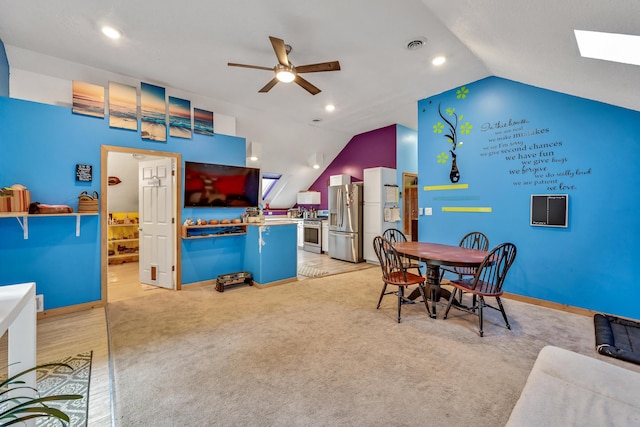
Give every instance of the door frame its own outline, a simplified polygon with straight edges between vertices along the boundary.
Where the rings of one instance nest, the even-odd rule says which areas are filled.
[[[412,241],[417,241],[416,236],[413,236],[411,230],[412,230],[411,215],[409,211],[410,203],[410,198],[408,189],[414,185],[409,182],[415,181],[417,182],[418,175],[414,173],[404,172],[402,174],[402,187],[403,201],[402,205],[403,219],[403,233],[406,235],[412,235],[411,238]],[[416,195],[416,206],[417,204],[417,193]]]
[[[181,290],[182,286],[181,277],[181,237],[181,205],[182,195],[181,191],[182,187],[182,157],[180,153],[163,152],[158,151],[116,146],[101,145],[101,153],[100,164],[101,170],[100,201],[100,224],[101,266],[101,302],[106,305],[108,301],[107,295],[108,273],[107,220],[108,214],[107,210],[108,178],[108,153],[113,152],[139,154],[152,156],[173,158],[175,161],[176,172],[174,204],[175,214],[175,222],[173,231],[175,248],[174,252],[176,269],[175,272],[175,290]]]

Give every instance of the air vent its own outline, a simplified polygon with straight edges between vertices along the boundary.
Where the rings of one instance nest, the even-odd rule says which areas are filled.
[[[412,40],[406,44],[406,48],[409,50],[415,50],[419,49],[424,46],[427,40],[423,37],[422,37]]]
[[[317,123],[321,122],[322,120],[323,119],[315,118],[317,119],[312,119],[312,122]]]

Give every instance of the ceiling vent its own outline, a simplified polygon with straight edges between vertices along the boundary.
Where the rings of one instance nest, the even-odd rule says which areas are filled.
[[[419,49],[424,46],[425,43],[426,45],[426,38],[422,37],[420,37],[410,41],[406,44],[406,48],[409,50],[415,50]]]

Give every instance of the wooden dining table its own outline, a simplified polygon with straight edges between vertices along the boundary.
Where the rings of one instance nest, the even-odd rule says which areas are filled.
[[[465,248],[458,246],[425,242],[395,242],[394,246],[399,254],[426,264],[426,280],[430,290],[431,310],[431,318],[437,318],[436,305],[440,297],[440,266],[467,267],[478,268],[489,252],[485,251]],[[419,290],[413,292],[408,298],[415,299],[419,296]]]

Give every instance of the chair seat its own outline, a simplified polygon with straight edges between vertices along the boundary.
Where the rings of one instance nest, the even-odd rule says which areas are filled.
[[[388,279],[384,280],[387,284],[398,286],[409,286],[419,284],[425,281],[424,277],[412,273],[406,272],[392,272]],[[406,276],[406,281],[404,280]]]
[[[500,296],[504,293],[502,291],[498,292],[493,291],[489,290],[493,287],[493,284],[479,280],[477,285],[475,289],[472,288],[473,284],[473,278],[467,278],[469,279],[455,280],[451,280],[449,284],[455,287],[464,291],[471,292],[477,295],[488,296]]]

